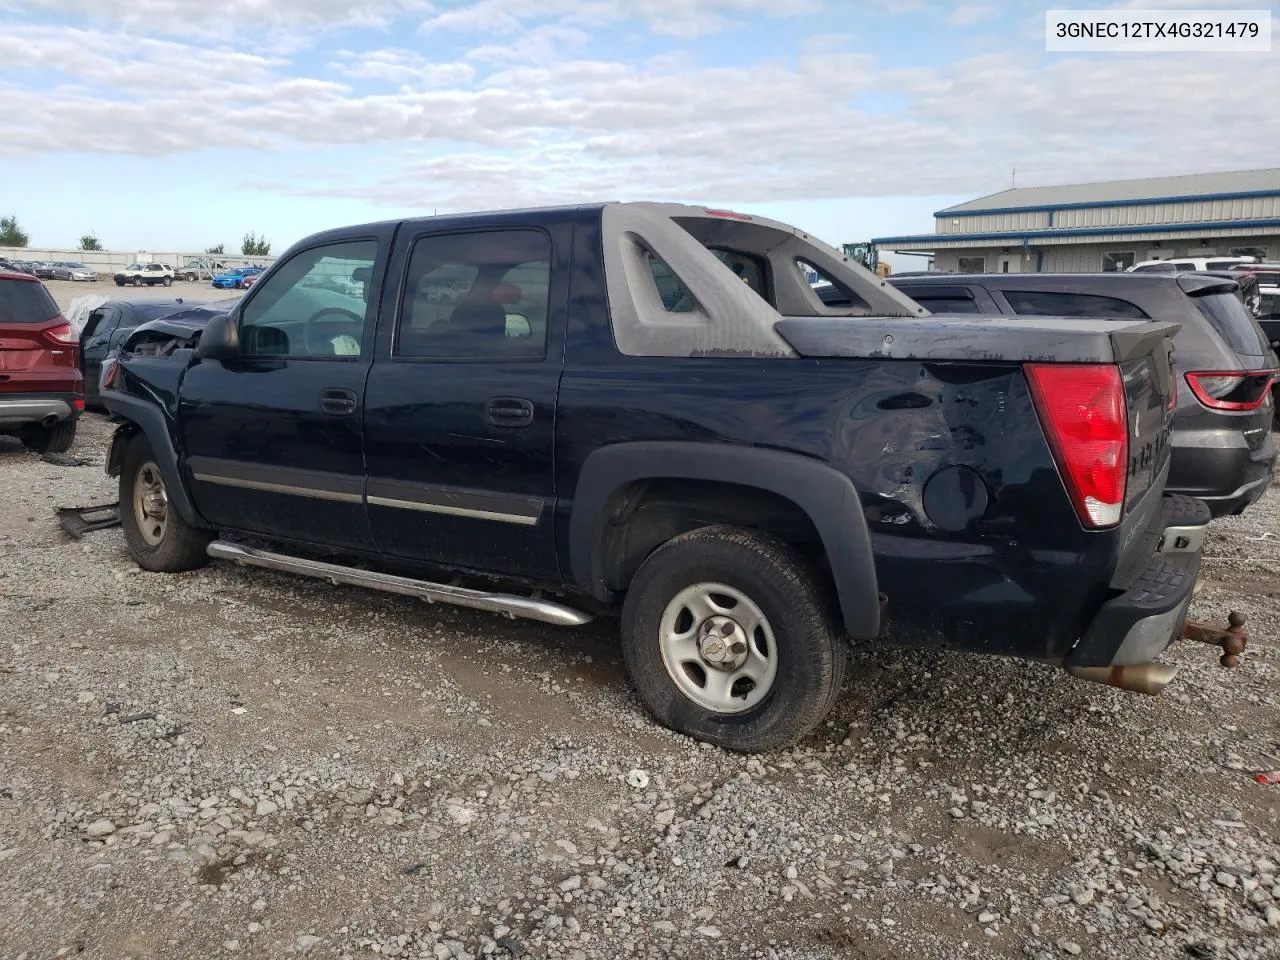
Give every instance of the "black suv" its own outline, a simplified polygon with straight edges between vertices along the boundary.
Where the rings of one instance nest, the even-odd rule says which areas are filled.
[[[989,314],[1105,318],[1129,321],[1149,318],[1181,323],[1175,342],[1175,363],[1181,375],[1168,490],[1204,499],[1215,516],[1239,514],[1262,496],[1272,480],[1277,450],[1271,431],[1273,413],[1270,387],[1277,371],[1277,358],[1261,328],[1242,303],[1235,280],[1190,272],[1175,275],[1148,273],[1046,274],[933,274],[889,279],[896,287],[935,313]],[[820,290],[820,295],[829,305],[837,294]]]

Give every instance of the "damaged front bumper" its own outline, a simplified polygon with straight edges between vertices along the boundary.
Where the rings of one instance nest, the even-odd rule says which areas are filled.
[[[1224,652],[1221,661],[1224,666],[1236,666],[1247,642],[1243,614],[1231,613],[1226,629],[1186,620],[1198,573],[1211,512],[1201,500],[1176,494],[1164,497],[1162,508],[1163,533],[1145,569],[1123,593],[1104,603],[1079,642],[1068,655],[1063,666],[1075,677],[1148,694],[1159,694],[1177,673],[1177,667],[1153,661],[1177,639],[1189,639],[1221,646]]]

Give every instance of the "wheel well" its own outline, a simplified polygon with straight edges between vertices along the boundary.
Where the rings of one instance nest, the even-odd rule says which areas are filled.
[[[714,481],[675,479],[651,479],[632,482],[614,492],[607,504],[601,538],[602,573],[608,590],[624,591],[642,563],[658,546],[679,535],[703,527],[723,524],[760,530],[798,548],[829,577],[830,573],[821,537],[809,515],[794,502],[779,494],[742,484]]]

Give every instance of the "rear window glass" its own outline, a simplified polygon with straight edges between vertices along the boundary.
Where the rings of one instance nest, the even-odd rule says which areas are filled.
[[[1216,293],[1192,298],[1201,312],[1224,340],[1236,353],[1247,355],[1265,354],[1269,348],[1259,327],[1238,296],[1233,293]]]
[[[1015,313],[1024,315],[1119,319],[1148,319],[1147,314],[1136,305],[1126,300],[1098,295],[1068,293],[1006,290],[1003,294]]]
[[[42,323],[59,315],[59,310],[52,298],[43,286],[37,282],[14,280],[0,280],[0,323]]]

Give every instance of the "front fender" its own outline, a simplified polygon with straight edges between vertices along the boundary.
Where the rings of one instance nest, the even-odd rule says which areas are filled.
[[[102,401],[111,414],[126,421],[113,437],[107,460],[108,475],[118,475],[123,454],[123,442],[139,431],[147,437],[164,480],[169,503],[174,507],[185,522],[192,526],[206,528],[210,526],[197,511],[182,480],[177,454],[165,415],[159,408],[141,399],[114,390],[103,392]]]
[[[569,529],[570,564],[576,584],[600,600],[610,598],[604,570],[603,532],[608,505],[616,492],[635,481],[664,479],[716,481],[761,489],[786,498],[803,510],[819,533],[834,577],[846,630],[857,639],[876,638],[880,628],[880,606],[874,558],[858,492],[850,478],[821,461],[780,451],[735,445],[682,442],[635,442],[611,445],[592,452],[582,467],[572,504]]]

